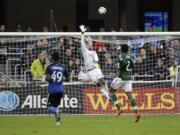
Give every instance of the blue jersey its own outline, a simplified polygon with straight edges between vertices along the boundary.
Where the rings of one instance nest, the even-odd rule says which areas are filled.
[[[48,66],[46,70],[46,75],[49,75],[50,77],[48,89],[49,94],[50,93],[62,93],[64,92],[64,88],[63,81],[64,76],[67,77],[68,77],[68,75],[67,71],[65,67],[60,65],[61,64],[55,63],[53,63],[49,65]]]

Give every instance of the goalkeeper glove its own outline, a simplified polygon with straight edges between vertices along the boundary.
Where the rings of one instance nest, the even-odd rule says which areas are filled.
[[[84,25],[80,25],[79,27],[82,33],[84,33],[87,29]]]

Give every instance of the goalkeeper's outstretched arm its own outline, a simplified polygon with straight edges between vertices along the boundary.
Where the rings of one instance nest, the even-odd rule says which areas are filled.
[[[84,35],[84,34],[86,30],[85,26],[83,25],[82,25],[79,27],[82,33],[81,36],[81,48],[82,52],[84,52],[88,51],[88,49],[85,44]]]

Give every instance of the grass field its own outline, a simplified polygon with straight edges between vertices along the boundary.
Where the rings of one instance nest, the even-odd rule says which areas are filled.
[[[180,135],[180,115],[155,115],[151,116],[142,116],[141,121],[137,124],[133,124],[133,116],[123,116],[116,118],[113,116],[63,116],[61,126],[55,126],[54,117],[48,116],[27,116],[29,117],[15,116],[10,117],[8,116],[0,116],[0,135]]]

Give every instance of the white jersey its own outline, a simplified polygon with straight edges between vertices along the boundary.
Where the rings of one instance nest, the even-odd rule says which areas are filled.
[[[81,40],[81,50],[83,55],[84,61],[84,63],[86,70],[90,70],[97,67],[98,57],[96,52],[88,49],[85,44],[84,40],[84,36],[82,33]]]

